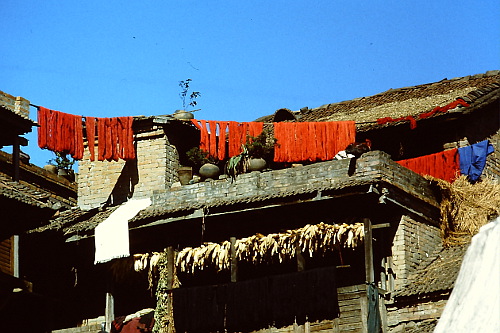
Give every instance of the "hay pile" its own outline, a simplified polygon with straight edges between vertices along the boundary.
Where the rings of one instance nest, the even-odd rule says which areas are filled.
[[[492,178],[485,177],[482,181],[472,184],[462,175],[451,184],[445,181],[427,176],[426,177],[438,186],[441,190],[442,195],[441,208],[441,229],[444,247],[458,245],[470,242],[471,237],[477,233],[481,227],[493,219],[500,215],[500,184]]]

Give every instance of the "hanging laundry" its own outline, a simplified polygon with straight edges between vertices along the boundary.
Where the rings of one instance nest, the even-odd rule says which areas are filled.
[[[433,177],[445,180],[452,183],[456,178],[459,171],[458,151],[456,148],[441,152],[423,156],[404,160],[397,161],[397,163],[421,175],[429,175]]]
[[[284,122],[274,123],[274,135],[277,140],[277,144],[275,151],[274,162],[280,162],[320,161],[332,160],[338,152],[346,148],[347,145],[355,140],[356,129],[354,121],[340,121],[338,122],[302,122],[286,123]]]
[[[52,151],[70,154],[75,159],[82,159],[83,155],[83,144],[82,121],[81,116],[72,115],[61,112],[48,109],[43,107],[38,107],[38,121],[39,125],[38,132],[38,144],[40,148],[52,150]]]
[[[469,179],[472,183],[476,182],[480,177],[486,165],[486,160],[488,155],[494,152],[494,148],[492,144],[487,139],[478,143],[473,144],[469,146],[458,148],[459,157],[460,165],[460,170],[463,175],[467,175]]]
[[[206,151],[209,155],[218,159],[222,160],[228,157],[236,156],[242,152],[242,145],[246,143],[247,137],[255,137],[262,133],[263,127],[263,123],[259,122],[242,122],[242,123],[231,121],[210,121],[191,119],[192,123],[200,130],[200,149]],[[228,138],[227,143],[228,149],[226,149],[226,133]]]
[[[147,198],[148,199],[142,199],[130,200],[120,206],[115,210],[103,221],[94,229],[95,255],[94,264],[100,263],[104,263],[116,258],[120,258],[129,256],[129,230],[128,221],[137,215],[137,213],[151,205],[151,199]]]
[[[378,290],[374,282],[367,284],[368,307],[367,328],[368,333],[378,333],[382,331],[381,324],[381,320],[379,308],[379,297]]]

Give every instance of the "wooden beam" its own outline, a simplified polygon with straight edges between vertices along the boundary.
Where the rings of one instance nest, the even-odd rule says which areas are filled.
[[[230,237],[230,256],[231,262],[230,266],[231,272],[231,282],[237,282],[238,270],[237,258],[236,253],[236,237]]]
[[[13,177],[14,181],[18,182],[20,178],[20,150],[19,137],[16,137],[14,141],[13,148],[13,160],[12,158],[13,164]]]
[[[372,225],[372,231],[373,229],[386,228],[391,226],[391,224],[389,223],[380,223],[382,224],[378,224]]]

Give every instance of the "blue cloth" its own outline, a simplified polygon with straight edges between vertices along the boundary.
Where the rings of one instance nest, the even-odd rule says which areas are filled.
[[[492,144],[487,139],[478,143],[469,146],[458,148],[459,156],[460,170],[462,174],[468,176],[471,182],[475,182],[479,179],[486,164],[486,159],[488,155],[494,152],[494,148]]]

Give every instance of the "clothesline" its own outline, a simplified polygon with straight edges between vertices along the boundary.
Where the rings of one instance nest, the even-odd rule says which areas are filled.
[[[389,122],[409,121],[412,129],[416,128],[417,121],[428,118],[438,112],[444,113],[451,109],[460,106],[467,107],[470,105],[461,98],[457,98],[456,100],[442,107],[441,106],[437,106],[432,110],[428,112],[424,112],[413,116],[412,115],[400,117],[395,119],[391,117],[383,117],[373,121],[369,121],[355,122],[356,125],[367,124],[378,124],[382,125]],[[270,125],[274,124],[274,122],[260,122],[265,125]],[[40,109],[40,106],[30,103],[29,105]],[[191,112],[196,112],[202,109],[188,111]]]

